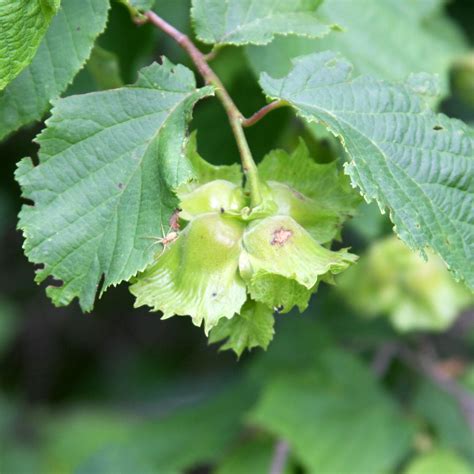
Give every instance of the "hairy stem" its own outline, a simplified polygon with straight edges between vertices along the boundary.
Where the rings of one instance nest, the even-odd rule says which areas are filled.
[[[257,168],[253,158],[244,133],[242,123],[244,119],[242,115],[230,96],[219,78],[207,63],[205,56],[193,43],[188,36],[179,31],[155,13],[149,10],[145,15],[149,21],[177,42],[188,54],[206,83],[215,87],[216,94],[223,106],[227,114],[239,151],[243,169],[249,186],[252,207],[257,206],[262,200],[259,183]]]
[[[252,116],[248,118],[244,118],[242,121],[242,125],[245,127],[249,127],[253,125],[259,121],[271,111],[281,107],[289,105],[286,101],[280,100],[272,102],[267,105],[263,107],[252,115]]]

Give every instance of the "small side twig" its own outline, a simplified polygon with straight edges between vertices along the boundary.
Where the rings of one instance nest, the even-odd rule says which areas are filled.
[[[219,52],[221,48],[221,46],[219,45],[214,45],[212,49],[206,54],[204,54],[204,58],[206,62],[209,62],[215,59]]]
[[[448,374],[437,367],[436,362],[423,355],[418,355],[406,348],[400,348],[399,355],[402,360],[408,365],[416,370],[429,379],[442,390],[446,393],[450,395],[456,400],[464,414],[473,434],[474,432],[474,396],[454,379]]]
[[[280,100],[272,102],[263,107],[248,118],[244,118],[242,121],[242,125],[245,127],[249,127],[253,125],[259,121],[271,111],[284,106],[288,105],[286,101]]]
[[[285,468],[289,453],[289,446],[285,441],[280,439],[276,442],[274,452],[270,469],[269,474],[282,474]]]
[[[372,371],[375,375],[379,379],[383,377],[388,369],[393,359],[396,355],[398,351],[397,344],[392,342],[388,342],[381,345],[376,351],[371,365]]]

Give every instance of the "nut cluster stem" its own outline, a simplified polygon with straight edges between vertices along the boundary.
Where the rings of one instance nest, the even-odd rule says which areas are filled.
[[[216,95],[222,104],[228,117],[240,154],[243,169],[249,188],[252,208],[259,205],[262,200],[258,175],[257,167],[251,153],[243,128],[243,124],[246,120],[242,115],[227,91],[219,78],[211,68],[208,63],[205,56],[194,44],[189,37],[175,28],[154,12],[149,11],[144,14],[150,22],[176,41],[189,55],[207,85],[212,85],[215,89]]]

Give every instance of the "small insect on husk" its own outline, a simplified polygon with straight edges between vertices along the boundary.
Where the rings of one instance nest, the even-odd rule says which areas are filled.
[[[170,230],[164,237],[156,239],[156,242],[161,244],[162,246],[162,250],[159,256],[160,257],[168,247],[171,244],[175,241],[176,241],[179,235],[178,231],[174,230]],[[164,235],[164,230],[163,233]]]
[[[158,257],[159,258],[169,246],[171,244],[175,241],[176,241],[179,236],[179,232],[176,230],[171,230],[165,235],[164,229],[162,225],[162,231],[163,237],[145,237],[154,241],[152,245],[158,244],[162,244],[162,248],[160,253]]]

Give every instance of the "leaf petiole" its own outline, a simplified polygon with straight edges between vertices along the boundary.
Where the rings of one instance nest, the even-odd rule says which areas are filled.
[[[275,100],[260,109],[248,118],[243,118],[242,123],[243,127],[248,127],[252,126],[258,122],[270,112],[278,108],[291,105],[289,103],[283,100]]]

